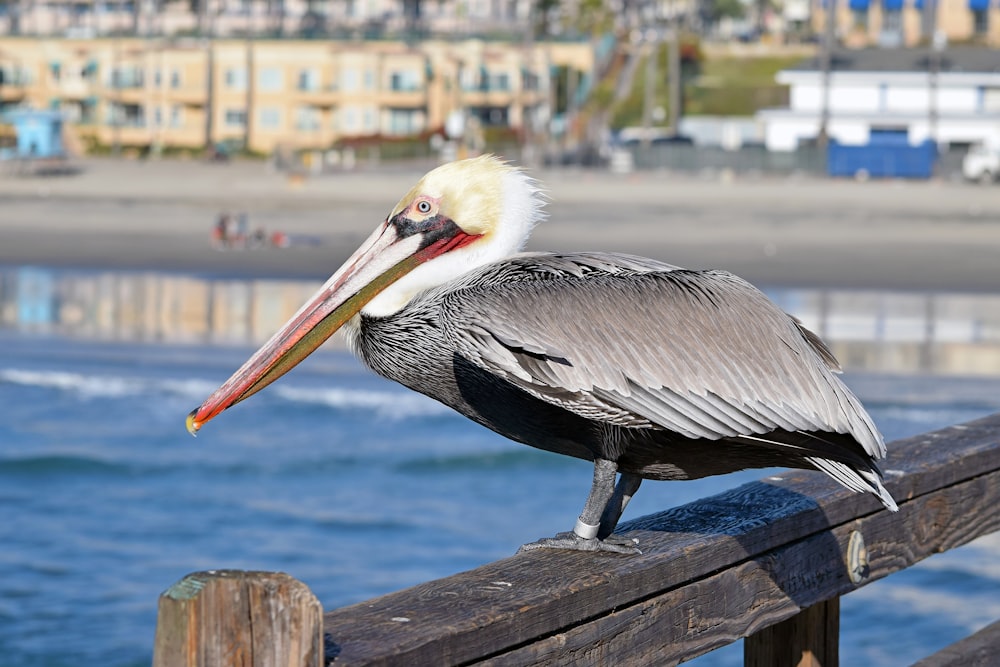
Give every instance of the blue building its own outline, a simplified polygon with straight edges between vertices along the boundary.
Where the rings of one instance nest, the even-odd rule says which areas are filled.
[[[3,120],[13,126],[16,136],[16,146],[2,154],[1,158],[36,159],[65,158],[65,153],[62,140],[62,115],[57,111],[47,111],[24,109],[19,109],[3,114]]]

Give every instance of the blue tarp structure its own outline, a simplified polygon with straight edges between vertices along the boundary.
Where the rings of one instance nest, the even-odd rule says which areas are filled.
[[[885,10],[896,11],[902,10],[904,5],[904,0],[883,0],[882,5]]]
[[[13,125],[17,140],[16,148],[13,157],[22,158],[58,158],[65,157],[62,141],[62,117],[59,112],[22,109],[18,109],[4,114],[4,120]]]
[[[918,145],[909,145],[906,141],[905,132],[891,132],[879,133],[875,131],[871,136],[869,143],[864,145],[844,145],[832,140],[829,144],[827,158],[827,171],[830,176],[841,177],[855,177],[862,174],[872,178],[899,178],[926,179],[932,177],[934,164],[937,156],[935,143],[929,139]]]

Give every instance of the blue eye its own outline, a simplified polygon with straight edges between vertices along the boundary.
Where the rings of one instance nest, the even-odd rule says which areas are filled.
[[[430,212],[432,208],[431,203],[425,200],[420,200],[416,206],[416,210],[421,213],[425,214]]]

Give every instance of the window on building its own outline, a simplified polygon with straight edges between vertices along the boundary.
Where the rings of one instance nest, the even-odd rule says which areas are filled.
[[[508,120],[509,116],[507,107],[474,107],[469,109],[470,114],[478,118],[481,124],[485,126],[505,126],[509,124]]]
[[[245,109],[226,109],[224,113],[224,122],[227,127],[246,127],[246,113]]]
[[[80,109],[80,115],[79,122],[86,125],[98,123],[97,101],[91,97],[81,102]]]
[[[539,76],[525,69],[521,72],[522,78],[522,85],[525,90],[532,91],[539,90],[540,86]]]
[[[979,111],[989,113],[1000,113],[1000,87],[983,87],[980,90],[979,98],[980,96]]]
[[[311,92],[319,90],[319,72],[315,69],[303,69],[299,71],[297,86],[298,90],[302,91]]]
[[[163,116],[162,110],[160,107],[156,107],[153,114],[154,118],[153,123],[154,121],[154,126],[158,128],[162,126]]]
[[[97,81],[98,65],[96,61],[91,60],[82,68],[80,74],[81,78],[87,81]]]
[[[280,92],[283,88],[283,77],[281,69],[273,67],[263,68],[259,71],[258,78],[259,89],[263,92]]]
[[[868,27],[868,22],[869,16],[867,7],[860,9],[852,8],[852,25],[855,29],[867,31]]]
[[[162,71],[158,69],[153,71],[153,79],[154,87],[159,88],[162,86]]]
[[[989,33],[989,8],[985,8],[981,9],[973,9],[973,29],[975,35],[984,36]]]
[[[310,106],[300,106],[296,108],[295,125],[296,130],[306,132],[312,132],[320,130],[320,112],[318,108]]]
[[[111,73],[111,84],[113,88],[130,88],[137,87],[136,83],[139,78],[133,68],[114,68]]]
[[[171,88],[176,89],[181,88],[181,72],[177,69],[172,69],[170,79],[170,84]]]
[[[82,113],[82,104],[73,102],[68,102],[62,105],[62,113],[63,119],[67,122],[78,123],[81,121]]]
[[[510,84],[509,75],[506,73],[498,73],[500,74],[491,75],[489,89],[497,91],[508,91],[510,88]]]
[[[357,90],[358,86],[358,73],[356,69],[352,68],[346,68],[341,73],[341,88],[346,92],[353,92]]]
[[[418,72],[410,70],[394,72],[390,75],[390,87],[392,91],[416,91],[420,90],[420,82]]]
[[[390,108],[389,113],[387,133],[398,136],[417,134],[423,129],[421,125],[421,113],[418,109]]]
[[[889,33],[898,34],[902,34],[902,10],[895,8],[885,8],[883,11],[883,31]]]
[[[247,73],[245,68],[227,68],[224,77],[224,84],[227,89],[241,91],[246,90],[247,82]]]
[[[364,86],[365,90],[375,90],[375,72],[367,68],[364,73]]]
[[[280,127],[281,123],[281,110],[274,107],[261,107],[258,114],[260,127],[266,129],[276,129]]]
[[[172,105],[170,112],[170,127],[175,128],[179,128],[183,126],[183,106],[178,104],[179,105]]]
[[[145,127],[145,110],[143,106],[136,104],[124,104],[112,103],[108,108],[107,124],[127,127],[140,128]]]
[[[374,133],[377,129],[376,115],[375,110],[369,107],[364,110],[363,119],[363,131],[367,133]]]
[[[352,107],[347,107],[340,110],[338,114],[340,121],[340,131],[347,133],[354,133],[357,129],[357,111]]]
[[[469,68],[462,68],[459,73],[459,85],[462,90],[471,91],[479,88],[479,82],[476,70]]]

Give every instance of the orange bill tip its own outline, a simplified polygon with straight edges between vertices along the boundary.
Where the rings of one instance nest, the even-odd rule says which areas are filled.
[[[195,417],[198,411],[197,408],[189,413],[186,419],[186,427],[188,432],[193,436],[197,436],[197,432],[201,427],[201,423],[197,421]]]

